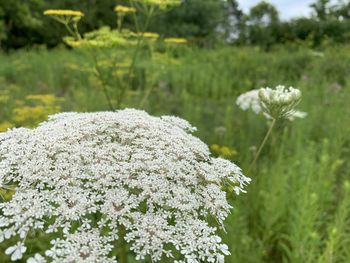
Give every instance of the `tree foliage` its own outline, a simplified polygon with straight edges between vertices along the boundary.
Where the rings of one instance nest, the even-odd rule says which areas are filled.
[[[311,17],[305,17],[284,21],[280,19],[277,9],[270,3],[263,1],[254,6],[246,13],[241,10],[237,0],[183,0],[182,4],[154,18],[148,30],[158,32],[165,37],[182,37],[189,38],[194,43],[207,46],[218,41],[223,42],[230,42],[243,45],[259,45],[268,50],[272,45],[280,43],[307,41],[313,46],[321,45],[324,41],[339,42],[347,42],[350,38],[350,2],[345,0],[338,0],[335,4],[329,0],[315,0],[310,6],[313,12]],[[25,46],[31,46],[35,44],[44,44],[50,47],[57,45],[66,33],[61,27],[41,14],[46,9],[70,9],[79,10],[85,13],[79,28],[82,33],[97,29],[104,25],[116,28],[116,18],[113,8],[116,4],[129,5],[129,0],[91,0],[87,1],[71,0],[7,0],[0,2],[0,46],[4,49],[19,48]],[[124,23],[132,27],[131,22],[132,17],[128,17]],[[141,25],[144,18],[140,12],[138,15]]]

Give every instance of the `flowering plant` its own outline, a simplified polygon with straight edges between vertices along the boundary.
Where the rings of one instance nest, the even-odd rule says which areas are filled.
[[[255,89],[242,94],[236,98],[236,104],[243,110],[252,109],[254,113],[258,114],[263,113],[267,119],[284,119],[294,120],[294,118],[304,118],[308,114],[294,109],[301,100],[301,92],[297,89],[290,87],[288,88],[282,85],[278,85],[274,90],[268,87],[259,89]]]
[[[93,74],[89,79],[95,81],[94,85],[103,93],[110,110],[119,109],[123,107],[123,102],[130,91],[137,89],[139,103],[138,107],[142,108],[156,85],[150,84],[148,89],[139,89],[134,86],[134,79],[137,74],[142,71],[149,76],[144,80],[149,80],[153,82],[158,75],[147,70],[147,68],[141,65],[140,60],[143,57],[147,57],[149,61],[153,62],[160,72],[164,70],[164,65],[159,64],[170,64],[172,60],[168,55],[175,46],[179,45],[184,46],[189,42],[183,38],[167,38],[163,40],[167,50],[158,52],[156,51],[157,43],[162,39],[158,33],[154,32],[147,32],[152,19],[158,14],[164,13],[167,9],[176,7],[182,3],[180,0],[129,0],[129,6],[119,5],[115,6],[114,10],[117,17],[117,28],[103,27],[81,35],[78,29],[78,24],[84,15],[81,11],[69,10],[57,10],[53,9],[44,11],[44,15],[49,16],[65,26],[70,35],[64,38],[64,42],[72,48],[78,48],[82,51],[88,52],[92,56],[94,65],[92,70]],[[127,17],[132,22],[133,26],[132,30],[123,24]],[[108,61],[108,64],[101,65],[101,61]],[[141,18],[137,14],[142,14]],[[167,54],[165,57],[163,53]]]
[[[195,129],[185,120],[172,116],[153,117],[142,111],[127,109],[115,112],[81,113],[62,113],[54,115],[35,129],[18,128],[0,134],[0,188],[5,189],[13,189],[15,193],[11,199],[0,204],[0,241],[8,240],[15,244],[6,249],[5,253],[11,256],[12,261],[21,259],[27,251],[26,237],[39,232],[51,239],[50,246],[43,253],[32,255],[26,262],[116,262],[115,250],[120,262],[126,262],[126,241],[137,260],[149,258],[154,262],[170,258],[175,262],[223,262],[225,255],[229,254],[228,248],[217,234],[217,227],[222,228],[231,207],[227,201],[226,194],[221,187],[229,185],[239,194],[250,180],[242,174],[239,167],[227,160],[211,157],[207,146],[191,134]]]
[[[301,100],[302,95],[299,89],[291,87],[286,87],[282,85],[279,85],[272,89],[268,87],[257,90],[252,90],[242,94],[236,98],[236,104],[243,110],[251,109],[257,114],[263,113],[263,114],[268,120],[272,120],[269,128],[260,146],[250,167],[253,168],[256,162],[259,157],[261,152],[271,133],[277,121],[285,119],[292,121],[296,118],[305,118],[308,113],[295,110],[295,108]]]

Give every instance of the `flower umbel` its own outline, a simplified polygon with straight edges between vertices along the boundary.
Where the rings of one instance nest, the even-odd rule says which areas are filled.
[[[58,22],[64,25],[69,33],[73,36],[74,36],[76,40],[80,40],[81,38],[80,34],[78,30],[78,23],[84,15],[84,13],[80,11],[72,10],[55,9],[51,9],[50,10],[46,10],[43,14],[47,16],[49,16]]]
[[[136,9],[132,7],[123,6],[121,5],[117,5],[114,9],[115,12],[124,14],[129,13],[135,13],[136,11]]]
[[[166,256],[178,262],[187,262],[190,257],[193,261],[221,262],[228,251],[217,234],[217,226],[222,227],[231,207],[227,202],[226,194],[222,189],[223,183],[232,185],[237,195],[244,190],[244,186],[251,180],[242,174],[240,168],[228,160],[211,157],[208,147],[190,133],[195,130],[187,121],[174,117],[153,117],[142,111],[128,109],[115,112],[81,113],[63,113],[54,115],[35,129],[13,129],[0,134],[0,180],[16,186],[16,190],[11,200],[0,203],[0,240],[20,238],[19,244],[9,247],[5,252],[15,260],[21,259],[26,250],[24,242],[25,237],[38,230],[48,234],[57,233],[56,238],[51,240],[50,247],[31,258],[31,262],[45,262],[42,257],[51,262],[116,262],[116,258],[109,256],[117,240],[124,237],[138,260],[149,257],[154,261],[159,261]],[[208,217],[216,219],[218,226],[206,221]],[[125,236],[120,236],[119,227],[125,228]]]
[[[293,114],[295,106],[300,102],[301,98],[301,91],[292,87],[287,88],[287,87],[280,85],[274,89],[268,88],[263,88],[259,90],[259,97],[263,111],[274,119],[278,119],[290,117]]]
[[[301,93],[299,90],[292,87],[286,88],[285,86],[279,85],[274,89],[268,88],[264,88],[252,90],[242,94],[237,98],[236,103],[239,107],[243,110],[251,109],[257,114],[263,113],[267,119],[281,119],[283,118],[292,121],[297,118],[305,118],[308,114],[294,109],[301,100]]]
[[[146,38],[155,39],[159,38],[159,34],[158,33],[150,32],[144,32],[140,34],[142,35],[142,36]]]
[[[83,17],[84,15],[81,11],[71,10],[53,9],[48,9],[50,10],[45,10],[43,14],[47,16],[72,16]]]
[[[164,41],[165,43],[170,44],[186,44],[188,42],[187,39],[183,38],[166,38]]]
[[[142,3],[143,4],[149,5],[153,5],[157,6],[162,9],[164,9],[168,7],[179,5],[181,4],[181,0],[133,0],[133,1]]]

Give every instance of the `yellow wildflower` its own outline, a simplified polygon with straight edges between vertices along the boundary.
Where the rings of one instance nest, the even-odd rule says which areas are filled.
[[[51,94],[38,94],[36,95],[30,95],[26,96],[24,101],[22,100],[16,100],[16,106],[13,110],[13,116],[12,121],[15,125],[19,126],[34,127],[39,123],[47,119],[48,115],[59,112],[61,108],[58,103],[64,99],[58,98]]]
[[[222,157],[227,158],[231,158],[237,155],[238,154],[236,150],[227,146],[221,146],[217,144],[212,144],[210,147],[211,151],[215,154]]]
[[[122,69],[118,69],[114,71],[113,70],[113,75],[116,76],[123,76],[127,74],[129,72],[126,70]]]
[[[211,150],[215,153],[219,153],[220,151],[220,146],[217,144],[212,144],[210,147]]]
[[[184,44],[188,43],[187,39],[183,38],[167,38],[163,41],[165,41],[165,43],[172,44]]]
[[[80,11],[72,10],[54,9],[48,9],[50,10],[45,10],[43,14],[49,16],[70,16],[83,17],[84,15],[84,13]]]
[[[9,100],[10,96],[6,94],[0,94],[0,103],[5,102],[7,102]]]
[[[151,38],[155,39],[159,38],[159,34],[157,33],[149,32],[145,32],[141,34],[143,37],[147,38]]]
[[[130,13],[135,13],[136,11],[136,9],[132,7],[123,6],[121,5],[117,5],[114,9],[115,12],[123,14]]]
[[[168,6],[172,6],[181,4],[181,0],[138,0],[145,4],[153,5],[157,5],[161,8],[166,8]]]
[[[36,101],[40,102],[44,104],[52,104],[58,101],[59,99],[53,95],[51,94],[38,94],[36,95],[30,95],[26,96],[26,100],[29,100]]]
[[[224,147],[221,147],[220,152],[221,152],[221,156],[226,157],[232,157],[236,155],[237,155],[237,151],[226,146],[222,146]]]
[[[1,132],[5,131],[13,126],[10,122],[4,121],[6,122],[1,122],[0,125],[0,132]]]

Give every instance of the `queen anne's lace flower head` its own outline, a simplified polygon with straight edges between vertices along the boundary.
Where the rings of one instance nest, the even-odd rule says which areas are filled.
[[[245,111],[246,110],[251,109],[257,114],[261,113],[262,110],[259,97],[259,90],[257,90],[255,89],[242,94],[241,95],[237,97],[236,103],[241,109]]]
[[[115,112],[83,113],[63,113],[54,115],[35,129],[14,129],[0,135],[0,187],[7,188],[11,185],[17,189],[11,200],[0,204],[0,241],[7,239],[18,239],[18,243],[10,247],[5,251],[13,260],[22,258],[23,253],[27,252],[25,238],[36,230],[46,233],[49,237],[54,236],[46,250],[29,258],[27,262],[116,262],[116,258],[111,256],[116,240],[121,237],[119,231],[121,227],[126,230],[125,239],[138,260],[149,256],[154,261],[158,261],[167,256],[177,262],[223,262],[223,256],[229,253],[226,246],[217,235],[215,226],[208,222],[207,218],[214,218],[221,228],[231,208],[226,199],[226,194],[221,188],[223,183],[230,183],[238,195],[250,179],[242,175],[240,168],[228,161],[220,158],[212,158],[207,146],[190,133],[195,130],[187,121],[174,117],[153,117],[142,111],[129,109]]]
[[[286,118],[292,115],[294,111],[295,106],[299,103],[301,98],[301,91],[292,87],[287,88],[287,87],[280,85],[274,89],[268,88],[270,87],[259,89],[259,97],[264,112],[266,112],[270,116],[275,119]]]
[[[264,116],[269,119],[278,119],[285,118],[292,121],[296,118],[305,118],[307,115],[307,113],[295,110],[296,105],[300,102],[301,98],[301,93],[299,90],[292,87],[286,88],[285,86],[279,85],[274,89],[268,88],[264,88],[252,90],[242,94],[237,98],[236,103],[239,107],[243,110],[251,109],[257,114],[263,113]]]

